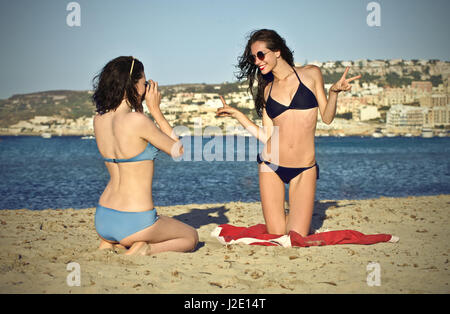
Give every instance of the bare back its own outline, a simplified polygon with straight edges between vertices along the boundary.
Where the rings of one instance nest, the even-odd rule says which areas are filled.
[[[122,211],[144,211],[152,209],[154,206],[152,198],[152,180],[154,168],[154,164],[153,160],[147,160],[143,161],[120,163],[104,162],[110,175],[110,180],[100,198],[99,203],[100,205]],[[133,127],[131,116],[129,116],[137,113],[115,111],[117,112],[109,112],[102,115],[96,115],[94,119],[94,129],[96,137],[97,146],[101,155],[106,158],[126,159],[136,156],[145,150],[148,142],[138,135],[136,128]]]

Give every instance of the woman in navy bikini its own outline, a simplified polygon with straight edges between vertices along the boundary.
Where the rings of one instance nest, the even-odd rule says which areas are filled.
[[[285,40],[272,30],[262,29],[251,34],[244,52],[239,59],[239,80],[246,78],[249,82],[249,89],[253,96],[257,113],[262,118],[263,128],[259,128],[240,111],[227,105],[222,97],[223,107],[217,110],[217,116],[230,116],[236,119],[253,135],[265,144],[264,151],[256,158],[259,165],[259,180],[262,209],[268,232],[272,234],[286,234],[292,230],[305,237],[309,234],[314,205],[316,181],[319,177],[319,167],[315,158],[314,137],[319,110],[324,123],[330,124],[335,117],[338,92],[351,90],[350,82],[361,77],[360,75],[347,79],[348,66],[339,81],[331,86],[327,100],[320,68],[313,65],[294,67],[292,51],[286,46]],[[285,184],[289,184],[289,214],[285,216]],[[256,78],[258,83],[256,91],[252,87]]]
[[[100,249],[111,248],[116,244],[129,249],[126,254],[136,254],[147,255],[167,251],[193,251],[198,241],[198,234],[194,228],[172,218],[158,215],[153,203],[152,194],[152,181],[156,154],[160,150],[174,157],[179,157],[184,152],[181,143],[159,109],[161,95],[156,82],[150,81],[150,84],[146,81],[143,64],[133,57],[119,57],[107,63],[95,80],[93,99],[97,113],[94,119],[94,129],[98,148],[110,175],[110,180],[100,198],[96,209],[95,222],[96,230],[101,239]],[[159,127],[143,113],[142,100],[146,99],[146,105]]]

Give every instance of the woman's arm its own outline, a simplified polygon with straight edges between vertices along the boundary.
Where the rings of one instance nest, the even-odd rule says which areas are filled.
[[[272,134],[273,124],[271,119],[267,115],[265,109],[263,109],[263,128],[258,126],[247,117],[247,116],[237,109],[227,105],[225,101],[221,95],[220,97],[224,107],[218,108],[216,115],[223,117],[230,116],[234,118],[251,134],[257,138],[260,142],[266,143]]]
[[[179,138],[175,133],[173,129],[162,113],[158,107],[158,111],[151,112],[151,114],[161,130],[161,131],[174,140],[178,142]]]
[[[177,142],[179,139],[170,125],[162,113],[160,109],[161,98],[161,94],[158,88],[158,83],[151,80],[150,79],[150,83],[147,88],[145,98],[147,107],[150,113],[161,130],[165,134]]]
[[[132,121],[133,124],[136,128],[139,136],[159,149],[174,158],[182,157],[183,153],[183,147],[181,141],[175,140],[167,135],[167,134],[161,131],[149,117],[142,113],[136,113],[138,112],[134,113],[133,112]]]
[[[321,112],[322,121],[327,124],[331,124],[335,117],[336,113],[337,104],[337,100],[339,92],[344,91],[349,91],[352,86],[348,83],[354,80],[359,79],[361,75],[356,76],[349,79],[345,79],[350,67],[347,67],[344,73],[339,81],[332,85],[329,91],[329,95],[328,100],[325,93],[323,77],[320,68],[316,66],[309,66],[312,75],[314,80],[316,93],[317,93],[317,99],[319,106],[320,114]]]

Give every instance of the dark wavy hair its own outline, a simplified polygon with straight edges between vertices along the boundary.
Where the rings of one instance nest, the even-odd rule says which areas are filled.
[[[273,75],[271,72],[263,76],[258,67],[254,63],[250,62],[251,50],[252,44],[258,41],[262,41],[266,43],[267,48],[272,51],[280,51],[281,56],[289,65],[294,66],[293,53],[287,46],[285,40],[273,30],[265,29],[252,31],[248,37],[248,41],[243,54],[238,59],[238,63],[237,67],[239,71],[236,76],[239,81],[247,78],[249,85],[248,89],[254,99],[256,111],[259,117],[262,117],[262,111],[265,106],[264,94],[264,90],[268,83],[273,80]],[[257,82],[257,86],[256,90],[252,87],[256,78]]]
[[[144,66],[139,60],[130,56],[121,56],[112,60],[105,65],[99,74],[94,77],[93,81],[94,91],[92,99],[96,107],[96,112],[100,114],[106,113],[112,110],[115,111],[125,97],[128,101],[130,107],[136,111],[143,113],[142,100],[138,93],[135,84],[142,78],[144,71]],[[134,58],[134,62],[132,72],[130,72]]]

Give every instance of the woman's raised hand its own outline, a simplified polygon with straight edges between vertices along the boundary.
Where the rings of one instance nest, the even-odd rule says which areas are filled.
[[[156,111],[156,110],[160,110],[161,97],[161,93],[158,89],[158,83],[153,81],[154,80],[149,80],[149,84],[147,85],[146,90],[145,99],[147,107],[150,113],[152,113]]]
[[[223,107],[217,109],[216,116],[223,117],[231,117],[236,118],[236,116],[241,112],[237,109],[232,107],[227,104],[222,96],[220,96],[220,98],[223,104]]]
[[[350,90],[352,86],[349,83],[354,80],[361,78],[361,75],[355,76],[351,78],[347,79],[346,80],[346,76],[349,70],[349,68],[347,65],[346,69],[343,74],[339,81],[332,85],[330,89],[332,91],[338,93],[342,91],[348,91]]]

